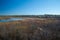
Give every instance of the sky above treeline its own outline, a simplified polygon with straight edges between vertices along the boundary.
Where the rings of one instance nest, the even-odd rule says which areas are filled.
[[[0,0],[0,15],[40,15],[49,14],[56,15],[60,15],[60,0]]]

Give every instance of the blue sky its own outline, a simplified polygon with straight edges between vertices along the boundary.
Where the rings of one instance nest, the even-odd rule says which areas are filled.
[[[40,15],[49,14],[60,15],[60,0],[0,0],[0,15]]]

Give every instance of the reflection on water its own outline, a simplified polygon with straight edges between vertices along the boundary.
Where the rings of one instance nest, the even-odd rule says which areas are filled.
[[[13,21],[20,20],[24,20],[24,18],[8,18],[10,19],[6,19],[0,20],[0,22],[6,22]]]

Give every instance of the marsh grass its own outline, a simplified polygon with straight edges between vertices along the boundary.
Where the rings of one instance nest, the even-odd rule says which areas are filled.
[[[30,19],[27,20],[19,21],[7,22],[3,23],[5,22],[0,22],[0,40],[60,40],[60,35],[59,37],[60,33],[60,21],[56,19],[57,20],[51,19],[46,19],[46,20],[34,19],[32,20]],[[43,30],[40,30],[41,29]]]

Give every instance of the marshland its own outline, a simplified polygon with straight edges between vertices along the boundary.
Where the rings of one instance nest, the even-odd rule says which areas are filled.
[[[18,16],[1,16],[0,19],[0,40],[60,40],[60,21],[59,17],[56,17],[52,16],[52,18],[47,16],[45,17],[41,16],[43,17],[37,16],[30,16],[32,17],[28,16],[22,16],[24,17],[20,16],[16,17]],[[6,21],[3,21],[4,20]]]

